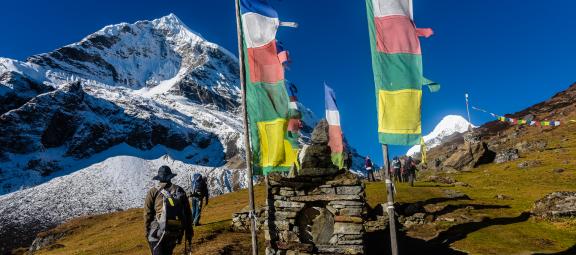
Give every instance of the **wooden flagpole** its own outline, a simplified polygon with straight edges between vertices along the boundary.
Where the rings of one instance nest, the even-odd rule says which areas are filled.
[[[390,239],[391,245],[392,255],[398,255],[398,249],[396,232],[394,203],[393,184],[390,178],[390,168],[388,150],[388,144],[382,144],[382,148],[384,164],[385,180],[386,185],[387,189],[387,205],[386,207],[389,218]]]
[[[240,81],[242,93],[242,106],[244,130],[244,141],[246,156],[246,164],[248,180],[248,188],[249,198],[252,245],[252,255],[258,255],[258,245],[256,229],[256,223],[255,208],[253,184],[252,167],[252,157],[250,143],[247,108],[245,75],[243,41],[239,0],[235,0],[238,44],[239,58]]]

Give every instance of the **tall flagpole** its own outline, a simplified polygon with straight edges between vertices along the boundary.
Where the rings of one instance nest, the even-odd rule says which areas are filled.
[[[392,255],[398,255],[398,249],[396,231],[395,221],[394,200],[393,189],[392,182],[390,178],[390,168],[388,150],[388,144],[382,144],[382,148],[384,163],[385,181],[387,189],[387,205],[386,207],[389,218],[389,222],[390,236]]]
[[[258,255],[258,246],[256,230],[256,223],[255,208],[253,184],[252,167],[252,157],[251,152],[248,122],[248,117],[246,99],[246,86],[245,81],[244,58],[243,41],[241,21],[239,0],[235,0],[238,44],[239,58],[240,81],[242,93],[242,106],[244,130],[244,141],[246,156],[246,162],[248,181],[249,202],[250,210],[251,231],[252,243],[252,255]]]
[[[471,131],[472,127],[471,129],[472,124],[470,115],[469,106],[469,97],[468,93],[465,93],[466,105],[467,114],[468,118],[469,125],[468,126],[468,131]]]

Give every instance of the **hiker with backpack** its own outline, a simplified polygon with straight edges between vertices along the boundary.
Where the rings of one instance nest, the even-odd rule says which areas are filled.
[[[405,161],[405,169],[408,179],[408,181],[412,187],[414,186],[414,182],[416,178],[416,164],[412,157],[410,155]]]
[[[365,163],[365,168],[367,172],[367,175],[368,181],[376,181],[374,175],[373,164],[369,156],[366,156]]]
[[[400,181],[401,177],[400,178],[401,172],[401,163],[398,157],[397,156],[393,158],[391,170],[391,179],[394,181]]]
[[[192,212],[193,226],[198,226],[201,218],[202,204],[203,199],[205,199],[205,205],[208,205],[209,197],[209,192],[206,180],[200,173],[195,173],[191,179],[191,192],[189,196],[191,200]]]
[[[152,255],[171,255],[176,245],[180,243],[185,235],[186,248],[191,247],[191,242],[193,234],[192,223],[192,215],[189,202],[184,189],[170,182],[175,175],[168,166],[160,166],[158,173],[153,179],[159,181],[157,185],[149,190],[145,199],[144,206],[145,231]]]

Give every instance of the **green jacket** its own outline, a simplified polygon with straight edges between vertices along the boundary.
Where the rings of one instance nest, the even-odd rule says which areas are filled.
[[[157,224],[156,219],[160,218],[162,210],[163,204],[163,197],[158,188],[163,189],[167,189],[171,193],[175,193],[177,190],[186,196],[182,199],[183,207],[182,223],[186,239],[186,241],[191,241],[193,235],[192,222],[192,214],[190,204],[185,192],[182,188],[175,184],[167,183],[160,182],[157,187],[153,187],[149,190],[145,199],[144,206],[144,211],[145,233],[147,238],[149,234],[152,224]]]

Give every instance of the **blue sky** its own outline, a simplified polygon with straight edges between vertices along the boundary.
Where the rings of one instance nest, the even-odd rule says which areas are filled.
[[[423,106],[423,130],[426,134],[447,114],[465,115],[464,93],[469,91],[473,104],[500,114],[514,112],[546,99],[576,81],[576,21],[573,17],[576,1],[496,0],[414,0],[416,24],[420,27],[432,27],[436,33],[432,38],[422,40],[424,60],[424,72],[427,77],[442,84],[442,90],[436,94],[425,92]],[[298,85],[300,92],[300,100],[321,116],[324,110],[322,81],[327,82],[334,88],[340,109],[344,133],[350,142],[363,153],[371,155],[377,162],[381,162],[381,154],[376,131],[376,112],[365,6],[364,1],[336,0],[307,1],[303,0],[271,0],[283,21],[297,21],[300,25],[299,29],[281,28],[278,37],[290,51],[293,61],[286,77]],[[30,55],[46,52],[76,41],[108,24],[158,18],[173,12],[191,28],[209,40],[219,44],[233,52],[237,52],[233,0],[169,0],[113,1],[105,0],[65,1],[61,0],[39,1],[5,1],[2,5],[0,20],[0,56],[23,60]],[[487,115],[472,111],[472,121],[478,125],[492,119]],[[406,147],[391,146],[391,154],[405,153]]]

